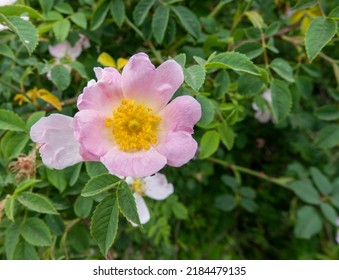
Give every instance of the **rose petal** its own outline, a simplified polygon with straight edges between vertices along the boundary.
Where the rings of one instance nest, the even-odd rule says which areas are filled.
[[[112,68],[95,68],[95,71],[98,78],[98,82],[90,81],[84,89],[83,93],[79,96],[77,105],[80,110],[90,109],[91,110],[95,110],[100,112],[108,117],[112,116],[112,110],[119,106],[123,97],[121,86],[121,75],[116,69]]]
[[[128,62],[125,66],[122,72],[122,87],[124,96],[128,99],[135,100],[140,103],[151,107],[152,103],[149,99],[153,98],[152,85],[153,84],[155,68],[145,53],[138,53],[130,58]]]
[[[176,132],[177,131],[185,131],[191,134],[193,133],[193,127],[196,123],[201,117],[201,105],[193,97],[189,96],[181,96],[176,98],[162,110],[159,114],[162,120],[163,130]]]
[[[57,169],[62,169],[82,161],[84,161],[79,152],[80,145],[74,135],[73,118],[59,114],[52,114],[48,117],[43,117],[31,127],[30,134],[32,140],[37,143],[42,144],[39,150],[44,164]]]
[[[64,41],[58,44],[53,46],[49,46],[48,48],[49,52],[52,56],[56,58],[60,58],[65,57],[67,52],[70,47],[71,49],[71,47],[67,41]]]
[[[258,121],[262,123],[266,123],[270,121],[271,117],[271,112],[267,110],[267,111],[262,112],[260,111],[255,112],[255,117]]]
[[[168,182],[166,176],[162,174],[158,173],[157,173],[153,176],[151,176],[144,178],[144,184],[143,189],[145,193],[147,196],[156,200],[162,200],[166,198],[173,193],[174,189],[172,184]]]
[[[139,213],[139,219],[141,223],[142,224],[143,224],[147,223],[150,219],[150,213],[146,204],[144,200],[141,196],[136,193],[133,194],[135,199],[138,215]],[[131,223],[133,226],[137,226],[137,225],[131,222]]]
[[[180,86],[183,83],[184,79],[183,71],[181,67],[176,61],[172,60],[168,60],[160,65],[155,71],[153,83],[151,93],[155,96],[152,96],[153,100],[152,102],[154,103],[153,107],[156,112],[164,108],[169,101]]]
[[[82,110],[77,113],[74,118],[75,134],[77,139],[81,145],[81,155],[88,160],[99,160],[101,156],[107,153],[114,145],[114,140],[113,135],[111,129],[106,127],[106,120],[101,114],[96,111],[90,110]]]
[[[147,151],[130,152],[126,152],[119,150],[116,146],[106,154],[100,158],[100,161],[106,166],[110,173],[120,176],[131,176],[136,178],[143,177],[151,175],[155,173],[164,167],[166,163],[166,158],[154,149],[151,149]]]
[[[179,167],[185,164],[194,157],[198,147],[197,143],[190,134],[184,131],[179,131],[177,132],[171,132],[166,135],[161,141],[156,148],[159,152],[161,154],[167,158],[167,164],[175,167]]]

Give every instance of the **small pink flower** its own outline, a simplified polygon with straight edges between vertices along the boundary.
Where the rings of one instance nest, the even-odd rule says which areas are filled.
[[[131,187],[134,192],[133,194],[135,198],[137,210],[139,215],[139,218],[142,225],[148,222],[150,218],[150,213],[147,206],[143,196],[149,197],[155,200],[164,200],[173,193],[174,189],[172,184],[168,182],[166,176],[157,172],[154,176],[150,176],[143,178],[137,178],[127,177],[126,181]],[[135,224],[131,222],[133,226],[137,226]]]
[[[36,123],[31,130],[31,135],[40,135],[55,133],[59,137],[41,138],[32,138],[35,142],[47,144],[52,150],[45,154],[44,149],[40,149],[41,156],[48,165],[55,168],[73,164],[81,157],[85,161],[100,161],[106,166],[110,173],[120,176],[145,177],[157,172],[167,164],[176,167],[182,166],[194,157],[197,149],[197,143],[192,137],[193,127],[201,116],[201,106],[192,96],[180,96],[167,104],[184,80],[182,68],[173,60],[166,61],[157,68],[151,63],[147,55],[143,53],[138,53],[130,58],[121,75],[115,68],[94,68],[98,81],[90,80],[78,99],[78,107],[79,111],[74,118],[68,121],[66,130],[65,124],[60,124],[60,120],[55,117],[48,124],[45,118],[44,124]],[[68,148],[60,141],[56,141],[56,138],[68,140]],[[54,155],[58,155],[58,161],[66,164],[55,164]],[[52,123],[58,128],[65,127],[55,132]],[[63,149],[63,154],[56,153],[59,149]]]
[[[273,117],[273,116],[269,108],[270,107],[265,107],[265,108],[262,112],[260,109],[254,102],[252,105],[252,108],[256,111],[255,113],[255,117],[258,121],[262,123],[266,123],[270,121]],[[266,100],[269,105],[272,103],[271,92],[271,90],[269,89],[262,94],[262,97]]]

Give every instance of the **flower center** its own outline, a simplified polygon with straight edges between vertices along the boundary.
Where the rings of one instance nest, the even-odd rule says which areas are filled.
[[[143,184],[143,180],[139,178],[135,178],[137,179],[134,179],[134,181],[131,186],[133,191],[138,194],[142,196],[144,195]]]
[[[128,152],[130,151],[149,150],[150,146],[157,144],[157,137],[156,132],[158,124],[161,119],[152,112],[152,109],[143,105],[135,104],[135,100],[128,100],[124,99],[118,108],[112,112],[112,118],[106,118],[106,127],[112,128],[112,133],[120,150]]]

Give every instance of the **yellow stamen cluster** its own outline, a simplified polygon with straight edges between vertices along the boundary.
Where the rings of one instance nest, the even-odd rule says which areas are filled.
[[[138,151],[142,149],[149,150],[150,146],[157,144],[157,137],[156,133],[157,127],[161,119],[153,113],[151,108],[149,108],[144,105],[136,104],[134,100],[128,100],[124,99],[118,108],[112,112],[113,116],[106,119],[106,127],[112,128],[112,133],[117,144],[122,151]]]
[[[142,196],[144,195],[143,185],[144,183],[142,179],[138,178],[134,179],[134,181],[131,186],[133,191],[138,194]]]

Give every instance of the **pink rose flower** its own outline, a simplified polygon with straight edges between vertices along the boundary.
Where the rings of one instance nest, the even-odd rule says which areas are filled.
[[[121,75],[115,68],[94,68],[97,80],[90,80],[79,97],[77,105],[79,110],[74,119],[56,114],[42,119],[31,128],[31,137],[33,141],[42,144],[40,151],[43,162],[50,167],[61,169],[81,161],[100,161],[106,166],[110,173],[120,176],[129,176],[137,178],[151,175],[163,168],[166,164],[176,167],[182,166],[194,157],[197,149],[197,143],[192,137],[193,127],[201,116],[201,106],[192,96],[180,96],[167,104],[184,80],[182,68],[173,60],[166,61],[156,69],[145,53],[138,53],[130,58]]]
[[[127,177],[126,181],[130,186],[134,192],[133,194],[135,199],[137,210],[141,224],[144,224],[148,222],[150,218],[150,213],[143,197],[146,196],[155,200],[164,200],[173,193],[174,189],[172,184],[168,182],[166,176],[157,172],[154,176],[150,176],[143,178],[137,178]],[[131,222],[133,226],[137,225]]]

